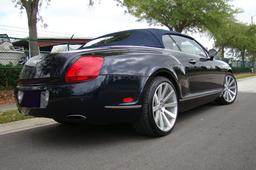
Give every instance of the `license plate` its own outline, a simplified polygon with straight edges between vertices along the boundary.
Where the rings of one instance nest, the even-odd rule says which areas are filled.
[[[45,108],[47,107],[49,99],[49,91],[45,90],[43,91],[18,91],[17,98],[18,96],[18,101],[21,106],[22,107]]]

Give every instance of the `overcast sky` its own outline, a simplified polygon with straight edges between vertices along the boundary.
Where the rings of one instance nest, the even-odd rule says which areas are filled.
[[[39,25],[38,24],[39,32],[39,37],[71,37],[71,35],[75,33],[75,37],[96,37],[111,32],[129,29],[151,27],[145,22],[138,22],[137,19],[129,14],[124,13],[124,8],[117,6],[115,0],[101,0],[100,3],[96,3],[93,7],[88,7],[88,0],[51,0],[50,5],[46,8],[44,7],[41,12],[44,19],[48,26],[46,29]],[[12,0],[0,0],[0,34],[5,33],[13,37],[28,37],[26,15],[25,10],[21,15],[19,9],[15,8]],[[256,1],[254,0],[234,0],[232,3],[235,7],[243,9],[243,13],[237,15],[237,17],[241,22],[250,23],[251,21],[251,16],[256,15]],[[210,49],[213,43],[205,35],[195,34],[197,35],[193,35],[197,40]],[[161,28],[160,26],[152,26],[154,27]],[[255,23],[256,21],[256,16],[255,17]]]

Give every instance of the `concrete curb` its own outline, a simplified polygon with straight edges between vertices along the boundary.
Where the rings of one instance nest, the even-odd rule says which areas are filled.
[[[256,76],[253,76],[249,77],[237,79],[237,81],[242,81],[250,79],[256,78]]]
[[[2,112],[12,110],[16,110],[17,108],[16,104],[2,104],[4,105],[0,105],[0,112]]]
[[[33,128],[45,126],[57,123],[54,120],[45,118],[32,118],[30,119],[22,120],[14,122],[13,122],[8,123],[0,124],[0,135],[2,135],[17,132]]]

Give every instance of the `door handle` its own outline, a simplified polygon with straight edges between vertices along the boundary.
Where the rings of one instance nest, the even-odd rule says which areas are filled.
[[[191,64],[196,64],[197,61],[194,59],[190,59],[189,62]]]

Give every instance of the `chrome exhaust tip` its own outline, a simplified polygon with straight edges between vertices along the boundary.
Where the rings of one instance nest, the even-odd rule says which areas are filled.
[[[87,119],[86,116],[79,114],[70,114],[72,115],[67,115],[66,118],[74,120],[83,120]]]

